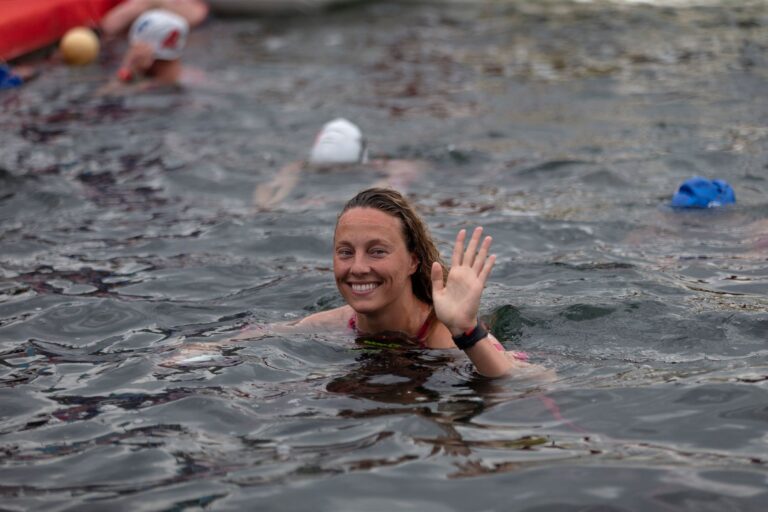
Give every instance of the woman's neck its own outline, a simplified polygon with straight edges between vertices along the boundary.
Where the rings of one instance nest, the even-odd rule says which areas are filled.
[[[431,311],[431,306],[421,301],[413,294],[405,300],[401,300],[382,311],[374,313],[356,313],[356,323],[359,331],[369,333],[392,332],[401,332],[411,336],[416,336]]]

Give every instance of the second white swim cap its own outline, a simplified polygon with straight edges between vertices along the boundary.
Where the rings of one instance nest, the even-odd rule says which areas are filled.
[[[345,119],[339,118],[325,124],[317,136],[314,144],[310,152],[309,160],[310,164],[344,164],[365,162],[367,158],[366,144],[361,131],[356,125]]]
[[[134,21],[130,31],[129,38],[131,43],[140,42],[149,44],[154,50],[155,58],[163,60],[174,60],[179,58],[185,45],[189,27],[187,21],[182,17],[169,11],[161,9],[154,9],[145,12]]]

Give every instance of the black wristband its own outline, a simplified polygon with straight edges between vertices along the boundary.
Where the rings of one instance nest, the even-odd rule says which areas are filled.
[[[478,342],[488,336],[488,331],[479,319],[478,320],[476,325],[470,332],[466,332],[452,338],[458,348],[465,351],[471,348]]]

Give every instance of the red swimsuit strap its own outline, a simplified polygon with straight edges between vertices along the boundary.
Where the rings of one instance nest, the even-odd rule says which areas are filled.
[[[422,325],[416,334],[415,338],[420,344],[421,348],[426,348],[426,339],[428,335],[431,328],[434,317],[434,310],[430,310],[430,312]]]
[[[434,317],[434,310],[431,310],[429,314],[415,336],[415,340],[419,342],[420,348],[426,348],[426,338],[431,328]],[[360,333],[357,328],[356,313],[348,320],[348,327],[356,333]]]

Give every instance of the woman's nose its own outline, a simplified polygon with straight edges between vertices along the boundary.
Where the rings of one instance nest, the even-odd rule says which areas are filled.
[[[370,271],[370,267],[364,255],[355,255],[350,271],[355,274],[364,274]]]

